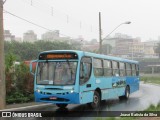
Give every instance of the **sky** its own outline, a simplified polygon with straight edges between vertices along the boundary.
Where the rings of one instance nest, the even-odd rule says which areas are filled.
[[[42,34],[49,30],[60,30],[60,35],[65,37],[69,36],[73,38],[77,38],[82,36],[85,40],[99,39],[99,20],[98,15],[100,11],[101,13],[102,37],[103,38],[106,36],[119,25],[127,21],[131,21],[131,24],[123,24],[114,31],[110,36],[114,36],[115,33],[119,33],[126,34],[133,37],[140,37],[142,41],[153,40],[157,40],[160,35],[160,0],[7,0],[4,6],[4,30],[10,30],[13,35],[16,35],[16,37],[23,37],[23,33],[27,32],[29,30],[33,30],[38,36],[39,39]],[[14,16],[17,16],[30,22],[29,23],[20,19]],[[36,26],[30,23],[38,25]]]

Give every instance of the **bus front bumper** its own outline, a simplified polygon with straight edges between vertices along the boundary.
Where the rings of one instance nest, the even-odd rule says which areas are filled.
[[[35,98],[35,102],[39,102],[50,103],[57,104],[61,103],[66,104],[79,104],[80,103],[79,98],[79,93],[74,93],[76,92],[64,94],[56,94],[48,95],[40,93],[36,91],[34,92]]]

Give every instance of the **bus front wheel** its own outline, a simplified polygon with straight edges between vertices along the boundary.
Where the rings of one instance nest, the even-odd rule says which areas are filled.
[[[67,108],[65,107],[69,104],[56,104],[56,106],[62,109]]]
[[[88,102],[89,107],[93,108],[94,109],[98,108],[100,105],[100,96],[98,92],[96,91],[95,90],[93,98],[93,102],[89,103]]]

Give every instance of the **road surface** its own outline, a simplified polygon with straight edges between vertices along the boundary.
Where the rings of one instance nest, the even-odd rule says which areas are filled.
[[[141,83],[140,86],[140,90],[130,95],[130,96],[129,100],[125,101],[121,101],[117,98],[118,99],[113,99],[107,100],[102,102],[101,106],[99,109],[100,111],[104,111],[107,115],[107,111],[142,111],[148,108],[151,104],[156,105],[160,102],[160,93],[159,95],[160,90],[160,86],[156,85],[149,84],[145,84]],[[78,117],[75,117],[63,118],[63,116],[56,118],[58,117],[52,118],[54,117],[50,117],[49,120],[64,120],[62,119],[68,120],[73,119],[77,120],[81,120],[88,119],[86,120],[93,119],[91,116],[95,117],[96,112],[92,110],[85,104],[83,105],[68,105],[67,108],[68,109],[62,110],[68,113],[75,113],[72,111],[82,111],[78,113]],[[47,105],[45,106],[38,107],[32,108],[28,108],[16,109],[16,111],[33,111],[37,112],[42,111],[51,111],[55,114],[58,113],[59,115],[60,111],[55,105]],[[30,120],[41,120],[38,118],[30,118]],[[8,118],[5,120],[9,120],[9,118]],[[14,110],[13,108],[12,110]]]

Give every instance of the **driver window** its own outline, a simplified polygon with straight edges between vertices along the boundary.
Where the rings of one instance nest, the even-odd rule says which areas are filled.
[[[89,80],[91,73],[91,58],[87,57],[83,57],[81,60],[80,67],[80,85],[84,84],[85,83]]]

